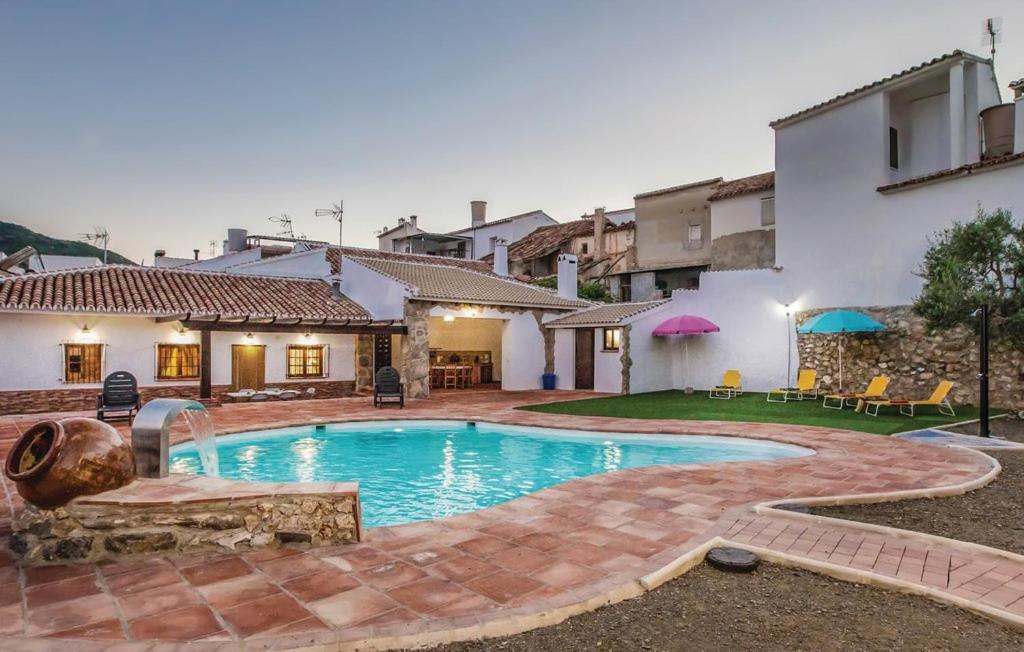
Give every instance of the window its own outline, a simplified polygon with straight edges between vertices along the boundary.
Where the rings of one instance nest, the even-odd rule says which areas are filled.
[[[63,382],[68,383],[98,383],[102,381],[103,354],[103,344],[85,344],[67,343],[63,345]]]
[[[588,252],[589,246],[588,248],[588,243],[584,242],[582,243],[581,244],[581,255],[586,255]]]
[[[326,345],[288,345],[287,350],[287,378],[303,378],[324,377],[326,373]]]
[[[775,197],[769,197],[761,199],[761,226],[770,226],[775,224]]]
[[[631,276],[628,274],[624,274],[620,276],[619,300],[623,302],[627,302],[631,301]]]
[[[621,329],[619,328],[605,328],[603,331],[603,351],[618,351],[620,347]]]
[[[198,379],[200,374],[200,344],[157,344],[157,380],[177,380]]]
[[[889,130],[889,166],[894,169],[899,169],[899,146],[898,133],[897,129],[890,127]]]
[[[691,246],[700,246],[702,242],[702,224],[690,224],[688,230],[688,239]]]

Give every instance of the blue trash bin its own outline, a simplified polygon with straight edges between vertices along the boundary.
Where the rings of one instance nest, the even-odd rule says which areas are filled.
[[[542,383],[543,389],[548,390],[556,390],[557,377],[555,373],[546,373],[542,375]]]

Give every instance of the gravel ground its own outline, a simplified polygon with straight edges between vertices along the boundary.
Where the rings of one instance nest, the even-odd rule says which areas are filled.
[[[1003,470],[992,483],[978,490],[958,496],[932,499],[920,499],[886,503],[813,508],[813,513],[832,517],[878,524],[943,536],[977,543],[1024,554],[1024,451],[985,451],[1000,462]],[[991,423],[992,432],[1015,441],[1024,441],[1024,420],[999,419]],[[971,425],[956,428],[960,433],[977,434],[977,425]]]
[[[998,652],[1024,649],[1024,634],[957,608],[945,606],[923,598],[840,581],[805,571],[766,564],[750,575],[723,573],[704,565],[643,596],[569,619],[561,624],[505,638],[452,644],[433,649],[448,652],[491,651],[528,652],[574,652],[578,650],[725,651],[752,650],[874,651],[913,650],[943,651],[950,650]]]

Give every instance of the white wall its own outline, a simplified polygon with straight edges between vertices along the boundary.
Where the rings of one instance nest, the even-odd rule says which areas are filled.
[[[711,222],[711,239],[713,240],[724,235],[762,229],[769,230],[775,226],[762,227],[761,222],[761,205],[762,199],[774,197],[774,189],[760,193],[752,193],[710,202]]]
[[[977,172],[969,176],[909,188],[883,196],[876,188],[888,183],[886,102],[882,93],[876,93],[822,114],[776,130],[776,205],[777,223],[776,262],[798,281],[804,308],[850,305],[897,305],[910,303],[921,289],[921,279],[914,275],[928,246],[928,237],[958,220],[971,220],[979,203],[986,209],[1001,207],[1014,210],[1017,216],[1024,215],[1024,165]]]
[[[325,278],[331,274],[330,266],[326,259],[327,251],[325,247],[312,250],[273,257],[231,267],[228,272],[238,274],[272,276],[294,278]]]
[[[490,224],[485,223],[482,227],[457,231],[455,234],[463,236],[469,236],[473,238],[472,250],[474,258],[479,259],[491,253],[490,246],[490,238],[495,237],[507,240],[510,244],[524,237],[540,227],[555,224],[555,220],[543,213],[538,212],[509,222]]]
[[[257,247],[237,252],[234,252],[188,264],[182,267],[191,270],[222,271],[229,267],[246,263],[261,261],[262,249]]]
[[[200,333],[191,331],[179,336],[174,324],[159,324],[146,317],[0,313],[0,357],[4,362],[0,382],[0,390],[75,388],[100,388],[102,384],[62,384],[62,353],[60,344],[68,342],[106,343],[103,375],[123,369],[135,375],[141,386],[178,385],[198,385],[198,381],[159,381],[155,379],[156,369],[155,345],[159,343],[199,343]],[[308,339],[299,334],[254,333],[254,339],[247,340],[244,333],[212,333],[212,384],[226,385],[231,383],[231,344],[261,344],[266,346],[266,378],[268,384],[286,380],[286,348],[288,344],[328,344],[329,376],[324,379],[307,379],[310,383],[326,380],[354,380],[354,335],[313,335]],[[91,332],[87,338],[81,331],[87,325]]]
[[[413,294],[411,289],[407,286],[383,275],[375,270],[369,268],[350,258],[343,257],[341,264],[341,292],[360,305],[377,320],[404,320],[405,299]]]
[[[557,377],[556,387],[560,390],[575,390],[575,329],[554,329],[555,345],[555,364],[554,371]]]
[[[622,392],[622,379],[621,348],[616,351],[604,351],[603,344],[604,328],[594,328],[594,390],[598,392],[618,393]]]

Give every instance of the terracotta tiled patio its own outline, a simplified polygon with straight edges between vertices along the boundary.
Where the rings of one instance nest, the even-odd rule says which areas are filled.
[[[572,392],[475,392],[439,394],[427,401],[411,401],[405,410],[374,410],[368,397],[212,408],[218,433],[308,423],[369,419],[448,418],[612,431],[740,435],[796,444],[816,449],[816,456],[776,461],[640,468],[579,479],[484,510],[432,522],[366,530],[363,543],[335,547],[204,554],[171,559],[151,558],[89,565],[19,568],[0,555],[0,648],[104,650],[114,641],[124,641],[118,649],[148,649],[153,641],[190,643],[188,650],[271,649],[320,645],[343,649],[369,639],[382,646],[502,634],[551,623],[605,603],[636,596],[699,561],[706,546],[727,540],[838,575],[899,579],[905,589],[925,591],[1011,622],[1024,622],[1024,558],[923,535],[878,530],[755,507],[767,501],[918,490],[936,492],[986,478],[994,470],[992,460],[978,453],[844,431],[784,425],[565,417],[514,410],[517,405],[578,397]],[[5,452],[22,428],[40,419],[36,416],[0,419],[0,447]],[[21,503],[9,482],[5,484],[8,512],[0,522],[4,534]]]

